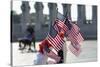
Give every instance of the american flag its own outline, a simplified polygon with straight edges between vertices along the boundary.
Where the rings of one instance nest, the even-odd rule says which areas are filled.
[[[71,46],[70,44],[69,49],[74,55],[78,56],[80,54],[81,50],[80,45],[81,47],[80,43],[84,40],[82,36],[81,37],[80,29],[77,25],[72,23],[71,19],[69,19],[69,17],[64,18],[64,16],[59,13],[58,14],[57,18],[54,24],[53,23],[53,27],[52,24],[50,27],[50,31],[53,31],[52,33],[54,33],[54,31],[53,30],[57,31],[56,32],[56,34],[55,32],[56,36],[52,36],[52,35],[53,34],[49,33],[48,38],[48,40],[51,44],[53,48],[57,51],[60,51],[58,50],[62,49],[62,45],[64,44],[64,40],[57,34],[62,30],[64,30],[66,33],[68,40],[72,41],[71,42]]]
[[[82,36],[81,35],[79,27],[75,24],[72,24],[72,27],[70,31],[69,29],[69,33],[67,38],[73,43],[76,44],[80,44],[80,42],[82,42],[84,40]]]
[[[81,51],[81,47],[80,43],[84,40],[82,36],[81,35],[80,31],[78,30],[80,30],[78,26],[76,24],[72,24],[72,27],[70,31],[69,29],[69,33],[67,37],[71,42],[70,46],[69,44],[69,49],[75,56],[79,56],[79,55]]]
[[[81,47],[80,43],[84,40],[82,36],[81,37],[80,29],[77,25],[72,23],[71,19],[67,16],[66,18],[62,18],[65,20],[59,20],[59,17],[56,21],[55,26],[54,26],[57,31],[61,30],[59,31],[61,31],[62,28],[66,33],[67,37],[71,42],[71,45],[69,45],[69,49],[74,55],[78,56],[79,55],[81,51]],[[59,13],[60,18],[64,16]]]
[[[65,32],[67,36],[66,36],[71,41],[71,44],[69,45],[69,50],[75,55],[78,56],[80,53],[81,52],[81,46],[80,43],[84,40],[83,37],[81,36],[81,33],[80,33],[80,28],[75,24],[72,23],[71,18],[67,16],[62,22],[61,20],[57,19],[58,23],[56,21],[55,27],[57,31],[59,29],[60,30],[63,29]],[[60,14],[60,18],[62,15]],[[58,29],[57,29],[58,26]],[[60,29],[59,28],[60,28]]]
[[[54,26],[51,26],[50,30],[52,31],[48,34],[48,35],[47,39],[52,46],[57,52],[63,48],[64,41],[63,38],[62,39],[56,30],[55,30]]]

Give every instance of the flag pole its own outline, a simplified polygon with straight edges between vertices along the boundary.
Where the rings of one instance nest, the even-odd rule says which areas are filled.
[[[64,38],[65,42],[63,46],[63,48],[64,54],[63,52],[64,59],[64,63],[67,63],[67,54],[68,56],[67,52],[68,54],[67,50],[67,46],[68,46],[66,42],[67,42],[67,38]],[[66,14],[63,16],[65,17],[64,22],[66,21],[67,17],[67,11]]]
[[[67,48],[68,44],[67,43],[66,44],[67,40],[68,39],[64,38],[65,42],[63,46],[64,55],[63,53],[64,59],[64,63],[67,63]]]

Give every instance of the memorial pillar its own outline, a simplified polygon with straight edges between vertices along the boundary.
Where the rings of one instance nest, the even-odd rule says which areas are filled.
[[[21,10],[22,10],[21,19],[21,26],[22,30],[21,28],[23,36],[26,34],[27,24],[28,23],[30,23],[30,13],[29,15],[30,9],[29,2],[27,1],[22,1]]]
[[[86,23],[86,15],[85,11],[86,13],[85,5],[78,5],[78,14],[77,12],[78,16],[78,21],[79,25],[81,23]]]
[[[43,32],[42,24],[44,24],[44,19],[43,10],[44,6],[43,6],[42,2],[36,2],[35,5],[36,14],[35,17],[36,15],[35,26],[35,32],[36,40],[42,39],[40,38],[44,35]]]

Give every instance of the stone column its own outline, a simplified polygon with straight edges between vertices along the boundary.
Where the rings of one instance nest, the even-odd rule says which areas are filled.
[[[30,9],[29,2],[27,1],[22,1],[21,9],[22,11],[21,17],[21,21],[22,33],[23,37],[26,33],[27,23],[30,23],[30,13],[29,15]]]
[[[63,15],[66,15],[67,12],[67,16],[71,17],[71,4],[62,4],[63,8]]]
[[[78,21],[79,25],[81,23],[86,23],[86,15],[85,10],[86,12],[85,5],[78,5]]]
[[[57,12],[57,4],[55,3],[48,3],[49,11],[50,23],[50,24],[53,23],[56,18]]]
[[[92,6],[92,21],[93,23],[97,23],[97,6]]]
[[[44,8],[42,2],[36,2],[35,5],[36,14],[35,27],[35,32],[36,40],[42,39],[40,38],[43,37],[44,33],[43,35],[43,31],[42,24],[44,24],[44,20],[43,9]]]

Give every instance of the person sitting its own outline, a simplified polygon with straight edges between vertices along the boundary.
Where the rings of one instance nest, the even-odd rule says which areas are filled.
[[[45,39],[42,41],[41,42],[39,45],[39,50],[36,56],[36,60],[35,58],[34,63],[36,65],[46,64],[50,64],[48,63],[51,61],[47,62],[48,57],[49,57],[55,60],[57,62],[53,62],[54,64],[59,62],[61,58],[53,52],[51,48],[52,48],[51,44],[48,42],[49,41]]]

